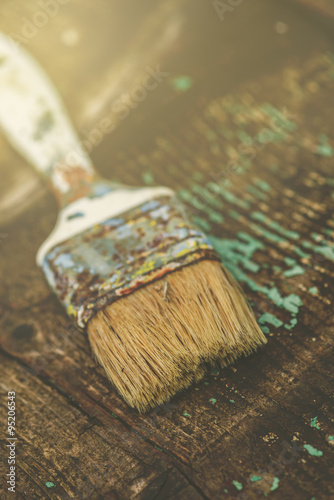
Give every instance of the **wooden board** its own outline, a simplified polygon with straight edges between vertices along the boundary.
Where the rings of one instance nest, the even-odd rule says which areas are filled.
[[[331,471],[334,441],[332,391],[334,232],[333,118],[334,58],[330,31],[307,10],[291,8],[288,2],[251,0],[223,13],[217,2],[142,2],[140,7],[128,2],[80,1],[66,3],[25,45],[41,61],[58,86],[83,139],[89,138],[94,163],[106,177],[133,184],[164,184],[176,189],[191,211],[195,220],[210,235],[224,262],[242,285],[268,338],[268,345],[260,352],[224,370],[214,367],[204,380],[143,417],[127,407],[92,360],[88,340],[72,326],[48,288],[40,270],[35,265],[35,252],[52,228],[56,218],[56,204],[30,168],[13,152],[1,135],[0,319],[1,337],[0,367],[1,475],[1,498],[14,498],[6,492],[7,454],[6,445],[7,391],[16,391],[17,419],[17,499],[213,499],[230,498],[315,499],[332,498]],[[40,9],[38,2],[7,1],[2,1],[0,29],[21,36],[23,27]],[[136,91],[149,71],[158,69],[164,73],[158,86],[142,99]],[[101,120],[111,118],[116,130],[101,137]],[[122,93],[126,104],[123,117],[111,109]]]

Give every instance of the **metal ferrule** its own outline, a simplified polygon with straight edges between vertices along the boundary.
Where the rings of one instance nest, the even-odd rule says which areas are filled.
[[[208,239],[189,222],[183,207],[178,200],[167,196],[146,202],[140,206],[132,209],[115,218],[110,218],[57,245],[44,256],[42,266],[50,285],[66,309],[68,314],[75,320],[79,327],[83,328],[96,312],[120,298],[176,270],[205,258],[215,260],[219,259]]]

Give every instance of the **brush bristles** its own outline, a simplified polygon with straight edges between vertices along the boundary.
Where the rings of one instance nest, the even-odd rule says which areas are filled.
[[[205,372],[204,364],[219,361],[224,367],[240,356],[249,354],[267,341],[258,325],[238,286],[217,261],[204,260],[173,273],[115,302],[96,314],[88,326],[88,334],[94,355],[105,370],[108,376],[128,404],[142,412],[165,402],[178,391],[201,379]]]

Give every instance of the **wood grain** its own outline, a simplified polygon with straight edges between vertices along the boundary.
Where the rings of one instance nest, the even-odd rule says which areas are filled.
[[[107,177],[133,184],[165,184],[177,190],[198,223],[205,228],[222,255],[223,261],[240,282],[269,341],[262,351],[223,370],[216,367],[199,384],[176,396],[167,404],[143,416],[127,407],[92,359],[87,338],[71,325],[34,262],[37,249],[55,224],[56,204],[40,183],[32,195],[33,178],[27,165],[1,140],[2,207],[17,193],[25,207],[4,218],[0,231],[0,343],[0,410],[2,451],[6,444],[7,391],[15,391],[17,408],[17,499],[219,499],[224,498],[257,499],[267,494],[271,499],[332,499],[333,429],[332,383],[334,248],[333,105],[334,67],[332,39],[307,14],[303,18],[287,3],[259,0],[242,3],[222,21],[210,2],[174,3],[177,19],[185,19],[179,33],[159,55],[143,37],[149,23],[163,24],[171,11],[160,6],[154,15],[151,1],[136,8],[130,3],[81,1],[62,6],[57,16],[26,45],[45,66],[61,92],[78,129],[92,131],[110,112],[110,105],[118,91],[129,94],[145,73],[147,63],[170,74],[117,124],[116,129],[91,150],[96,166]],[[3,2],[1,9],[7,13],[0,25],[6,32],[19,32],[23,16],[31,19],[39,3]],[[123,57],[130,68],[109,92],[109,83]],[[1,498],[13,498],[5,491],[6,453],[1,460]],[[313,456],[304,445],[310,445],[323,455]],[[282,22],[289,28],[281,35],[276,22]],[[138,65],[128,62],[133,50]]]

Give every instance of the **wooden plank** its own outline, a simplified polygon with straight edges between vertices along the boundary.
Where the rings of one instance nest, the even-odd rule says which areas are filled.
[[[0,264],[1,422],[6,422],[6,391],[16,390],[18,429],[18,498],[190,499],[261,498],[265,492],[271,498],[330,498],[333,493],[330,478],[333,456],[332,356],[334,250],[333,246],[334,140],[332,131],[334,71],[331,41],[310,22],[300,23],[298,15],[283,4],[255,0],[240,5],[222,22],[212,4],[184,3],[178,12],[189,14],[178,42],[171,43],[163,59],[170,75],[118,124],[116,130],[92,150],[94,161],[105,176],[133,184],[165,184],[177,190],[196,220],[206,230],[252,302],[257,317],[268,336],[268,345],[260,352],[224,370],[215,367],[203,381],[172,399],[170,403],[142,416],[127,407],[92,360],[87,339],[71,325],[48,288],[34,260],[37,249],[55,223],[56,204],[38,183],[38,195],[0,228]],[[102,23],[98,45],[102,58],[95,62],[94,51],[82,52],[82,46],[73,45],[64,58],[49,59],[53,45],[69,27],[80,32],[86,46],[93,44],[97,20],[115,14],[116,3],[98,2],[97,13],[85,1],[65,7],[27,47],[43,62],[62,92],[78,127],[93,130],[103,117],[119,86],[109,92],[107,83],[117,67],[107,55],[112,40],[107,21]],[[19,178],[29,168],[0,139],[4,153],[0,160],[4,182],[2,194],[26,185],[26,199],[34,191],[26,177],[20,184]],[[8,2],[7,31],[17,30],[21,16],[32,16],[36,7],[25,6],[15,16]],[[154,66],[157,56],[138,29],[139,53],[145,52]],[[145,56],[127,74],[142,79]],[[124,22],[132,7],[127,2],[118,15]],[[144,28],[150,5],[148,1],[141,15]],[[288,27],[284,34],[277,32],[278,20]],[[1,460],[1,480],[6,477],[6,463]],[[131,52],[123,36],[123,57]],[[133,88],[129,77],[123,88],[128,93]],[[158,27],[165,18],[158,9]],[[85,85],[76,90],[85,73]]]

